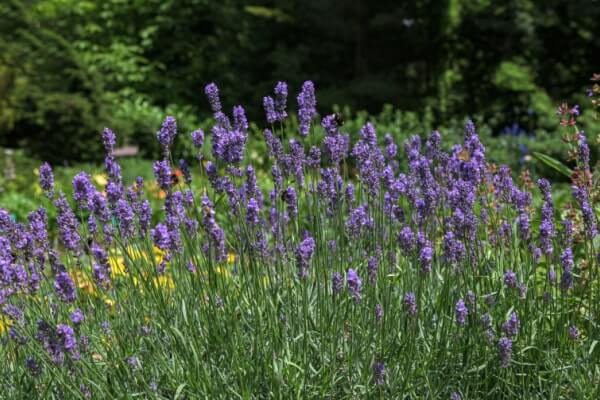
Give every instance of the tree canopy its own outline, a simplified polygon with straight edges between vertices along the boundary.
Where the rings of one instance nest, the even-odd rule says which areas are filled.
[[[211,80],[218,84],[226,102],[247,105],[250,117],[262,119],[261,100],[278,80],[286,80],[295,91],[306,78],[315,81],[321,110],[329,108],[335,103],[378,113],[386,102],[400,109],[418,111],[429,105],[439,121],[458,115],[483,114],[497,127],[525,120],[534,126],[548,124],[546,111],[577,88],[583,88],[600,62],[600,3],[583,0],[512,0],[497,2],[476,0],[414,1],[392,1],[278,0],[249,2],[240,0],[108,0],[104,1],[60,0],[7,0],[0,4],[0,126],[0,146],[24,146],[50,160],[92,160],[101,156],[96,138],[103,126],[113,126],[127,142],[135,142],[156,130],[166,112],[177,116],[183,129],[191,129],[209,113],[201,88]],[[149,154],[158,150],[141,142],[143,150]]]

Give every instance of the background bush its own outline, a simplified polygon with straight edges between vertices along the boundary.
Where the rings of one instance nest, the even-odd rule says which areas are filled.
[[[101,157],[96,137],[105,125],[116,129],[123,143],[138,145],[145,157],[157,157],[157,148],[149,138],[156,132],[164,115],[173,113],[186,133],[200,125],[207,126],[208,108],[200,89],[209,81],[217,81],[229,110],[233,104],[248,104],[251,120],[264,121],[260,98],[271,92],[274,82],[285,79],[294,93],[305,79],[315,80],[321,110],[331,109],[336,103],[379,115],[383,104],[392,104],[395,109],[418,113],[415,119],[423,128],[447,127],[476,114],[489,127],[489,136],[498,136],[516,123],[524,134],[518,140],[500,141],[510,152],[523,141],[530,151],[539,146],[561,155],[553,110],[562,99],[582,103],[589,77],[600,60],[599,26],[600,6],[597,2],[557,0],[546,2],[511,0],[502,3],[470,0],[439,2],[424,0],[409,2],[386,1],[341,3],[333,0],[256,1],[250,5],[242,0],[151,0],[147,1],[7,0],[0,7],[0,145],[25,148],[39,157],[57,163],[96,160]]]

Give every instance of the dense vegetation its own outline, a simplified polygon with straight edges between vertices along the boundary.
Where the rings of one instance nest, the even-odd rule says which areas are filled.
[[[166,114],[176,116],[181,130],[188,133],[209,123],[200,89],[209,81],[217,81],[228,102],[251,105],[247,112],[254,122],[261,116],[260,99],[274,81],[286,79],[296,91],[308,76],[318,87],[321,110],[327,114],[335,103],[378,114],[386,102],[400,110],[418,112],[419,126],[441,129],[467,117],[475,118],[480,129],[489,131],[494,137],[505,131],[540,140],[554,138],[543,145],[562,155],[553,116],[555,105],[563,100],[580,103],[592,68],[600,63],[600,5],[586,0],[432,1],[363,1],[340,2],[333,0],[242,1],[180,0],[93,1],[71,0],[5,0],[0,5],[0,146],[25,147],[42,159],[57,163],[101,160],[103,151],[95,139],[103,126],[110,126],[119,134],[120,142],[139,144],[144,155],[151,158],[159,155],[159,147],[150,139]],[[176,153],[192,156],[191,143],[177,143]],[[586,114],[579,121],[587,132],[590,121]],[[427,134],[430,128],[404,134]]]
[[[3,395],[12,398],[88,399],[149,398],[163,399],[228,398],[375,398],[526,399],[598,398],[599,325],[598,175],[591,172],[588,141],[578,126],[579,106],[560,105],[558,113],[573,158],[572,167],[557,165],[570,175],[572,198],[567,205],[556,205],[549,180],[532,181],[526,173],[517,181],[508,167],[487,163],[485,148],[472,121],[466,123],[462,143],[443,150],[441,133],[433,131],[425,141],[414,135],[400,146],[391,135],[378,135],[374,124],[364,123],[356,140],[351,140],[338,113],[318,118],[313,82],[305,82],[297,99],[298,127],[286,130],[288,86],[281,81],[263,102],[269,127],[258,137],[250,137],[244,108],[236,105],[230,115],[222,106],[217,86],[209,83],[205,90],[216,121],[209,135],[198,129],[189,135],[197,153],[194,164],[174,160],[171,149],[178,135],[177,120],[167,116],[156,136],[162,154],[151,169],[163,199],[159,218],[148,198],[143,177],[127,180],[114,154],[117,136],[109,129],[104,130],[106,181],[81,171],[72,180],[72,203],[58,186],[51,166],[45,162],[39,169],[39,187],[47,197],[45,206],[30,213],[26,222],[12,219],[8,210],[0,209],[0,286],[3,369],[0,382]],[[266,144],[271,177],[256,175],[253,140]],[[47,207],[54,210],[59,240],[49,237]],[[541,204],[532,203],[532,191],[540,192]]]
[[[600,4],[583,0],[433,1],[237,0],[5,0],[0,2],[0,361],[0,398],[93,399],[308,398],[593,399],[600,398],[600,316],[599,234],[600,74],[592,74],[600,62]],[[137,157],[121,157],[123,144],[139,147]]]

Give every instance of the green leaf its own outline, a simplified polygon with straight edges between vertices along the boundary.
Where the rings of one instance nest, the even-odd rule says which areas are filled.
[[[573,171],[568,167],[561,162],[547,155],[537,152],[533,152],[533,156],[537,159],[543,163],[559,172],[568,177],[571,177]]]
[[[274,19],[278,22],[287,22],[293,20],[289,15],[278,9],[254,5],[250,5],[245,7],[244,6],[244,11],[254,16],[263,18],[268,19]]]
[[[179,385],[176,391],[174,398],[175,400],[179,399],[181,394],[183,390],[187,384],[186,383],[182,383],[184,384]]]
[[[504,61],[499,64],[494,76],[494,84],[500,88],[520,92],[530,92],[535,90],[536,86],[534,82],[533,72],[529,66],[521,62]]]

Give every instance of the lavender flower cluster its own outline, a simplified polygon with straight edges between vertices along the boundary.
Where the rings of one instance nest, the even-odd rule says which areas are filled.
[[[549,180],[537,181],[543,203],[538,214],[528,185],[517,185],[508,168],[490,165],[473,122],[467,121],[463,142],[444,152],[440,132],[434,131],[426,140],[416,135],[405,141],[402,154],[390,133],[379,137],[375,125],[366,122],[354,144],[337,114],[322,116],[319,125],[314,83],[306,81],[297,97],[298,137],[287,137],[286,130],[292,123],[288,106],[288,84],[278,81],[273,94],[262,99],[268,127],[263,133],[271,163],[271,180],[259,183],[254,165],[245,163],[250,128],[243,107],[235,106],[230,117],[224,110],[214,82],[204,88],[216,123],[209,133],[212,159],[206,159],[204,130],[191,132],[191,140],[198,150],[198,164],[171,163],[171,148],[178,134],[175,118],[167,117],[156,135],[165,156],[153,163],[153,174],[165,197],[159,222],[145,195],[142,177],[126,187],[114,151],[117,136],[108,128],[102,134],[108,183],[102,191],[84,171],[73,178],[73,204],[55,185],[51,166],[42,164],[39,184],[56,209],[59,246],[51,246],[46,209],[32,211],[26,224],[13,220],[7,210],[0,209],[0,302],[3,317],[10,320],[10,338],[23,348],[35,344],[44,352],[26,362],[33,376],[41,373],[40,360],[49,359],[54,368],[77,370],[78,362],[94,359],[86,329],[101,314],[89,306],[89,287],[107,297],[126,300],[133,289],[160,308],[179,303],[188,296],[205,299],[207,320],[198,341],[212,336],[223,323],[241,324],[254,318],[251,331],[273,315],[278,344],[333,328],[337,339],[323,335],[314,346],[335,351],[327,360],[358,356],[338,353],[355,348],[344,342],[360,338],[371,373],[370,384],[382,386],[395,381],[400,362],[393,348],[424,340],[426,327],[456,335],[457,342],[470,336],[481,356],[501,370],[510,367],[535,329],[544,329],[577,345],[592,331],[584,323],[598,317],[596,256],[581,263],[581,250],[593,251],[598,232],[591,187],[582,179],[573,181],[573,196],[580,211],[571,210],[559,224]],[[589,174],[589,148],[582,134],[577,147],[579,175]],[[123,360],[130,374],[145,372],[144,351],[136,351]],[[107,302],[117,319],[135,311]],[[585,305],[586,318],[569,306],[576,297]],[[115,254],[127,260],[126,269],[114,265]],[[155,294],[159,287],[172,288],[174,295]],[[111,326],[106,320],[100,325],[105,335],[110,335]],[[84,381],[78,389],[87,396],[91,389]],[[143,324],[143,336],[153,335],[154,330]],[[143,256],[136,261],[130,254],[131,247]],[[172,179],[178,167],[185,180]],[[161,260],[154,260],[153,247],[161,252]],[[304,323],[291,322],[287,316],[304,319]],[[237,284],[224,283],[222,276],[228,276]],[[192,170],[200,170],[199,178],[192,178]],[[254,345],[263,339],[249,335]],[[373,313],[370,318],[361,318],[363,312]],[[546,269],[542,282],[538,269]],[[244,309],[248,301],[257,309]],[[123,287],[122,275],[130,281]]]

